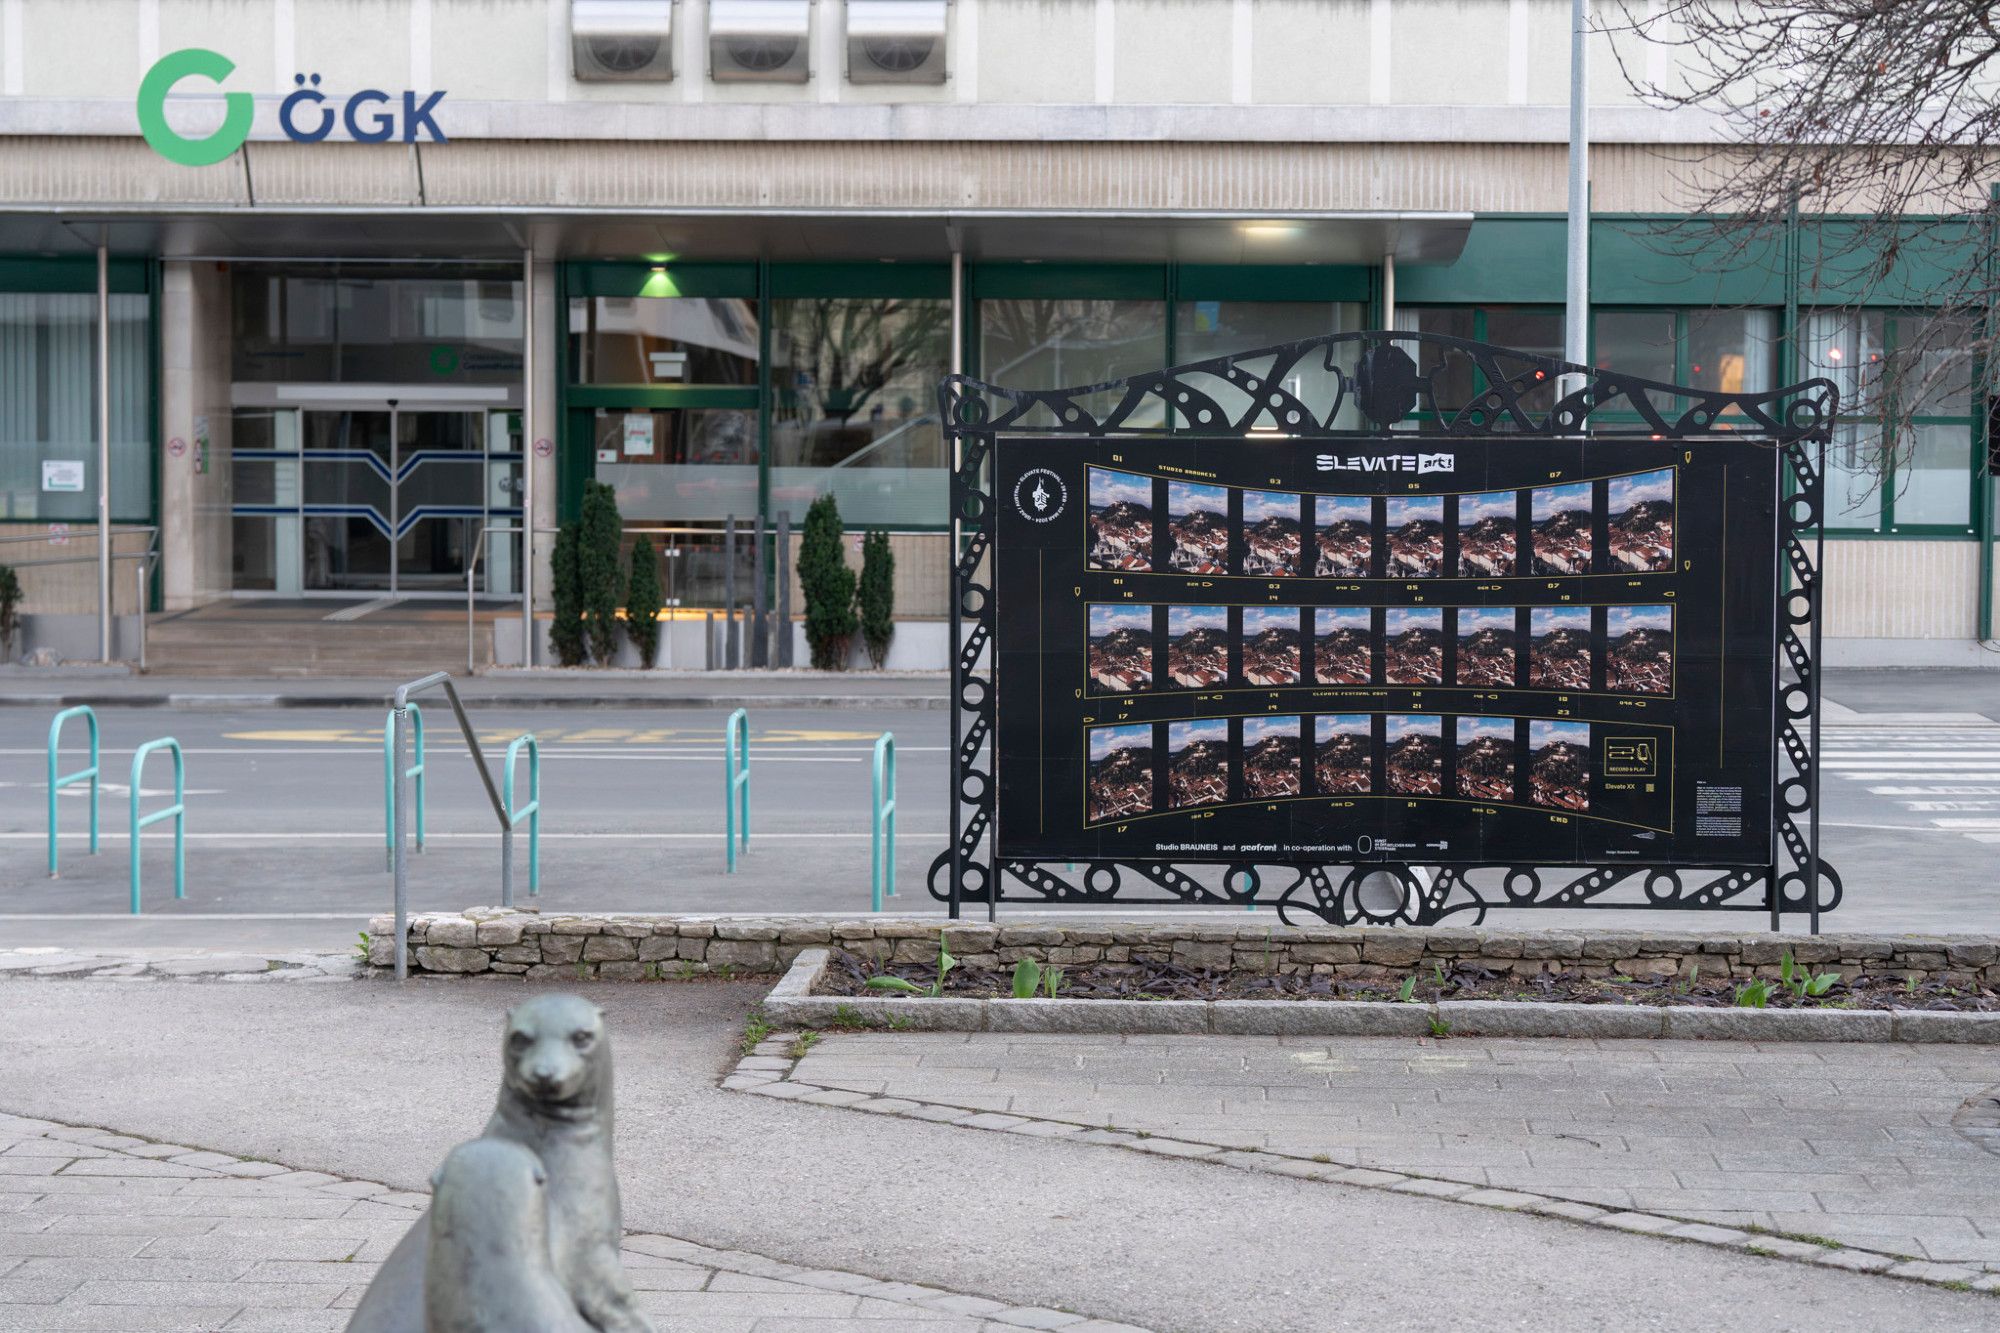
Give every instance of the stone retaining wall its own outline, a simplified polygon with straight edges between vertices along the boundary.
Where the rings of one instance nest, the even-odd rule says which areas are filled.
[[[1849,978],[1863,973],[1966,986],[2000,986],[2000,936],[1790,934],[1620,930],[1504,930],[1461,928],[1288,928],[1269,923],[1237,926],[1107,923],[993,925],[889,918],[837,920],[780,916],[545,915],[534,909],[475,908],[462,913],[413,914],[408,921],[410,971],[443,974],[497,973],[556,979],[649,980],[713,974],[776,976],[806,947],[832,947],[899,962],[934,962],[941,932],[951,953],[966,967],[1002,968],[1024,958],[1071,967],[1103,961],[1166,961],[1189,967],[1256,973],[1308,973],[1377,981],[1398,980],[1433,963],[1471,963],[1495,972],[1672,977],[1696,970],[1706,979],[1778,976],[1781,957],[1789,949],[1800,963]],[[369,963],[380,969],[393,965],[393,917],[376,917],[370,923]]]

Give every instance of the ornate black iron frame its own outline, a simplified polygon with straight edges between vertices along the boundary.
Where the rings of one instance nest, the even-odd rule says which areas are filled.
[[[1077,388],[1019,391],[954,374],[939,383],[940,413],[952,452],[952,661],[950,846],[933,861],[928,886],[956,918],[966,902],[1030,901],[1050,905],[1104,905],[1117,896],[1128,872],[1186,905],[1273,904],[1284,922],[1293,908],[1336,924],[1432,924],[1469,911],[1477,924],[1490,908],[1575,907],[1768,911],[1775,931],[1784,912],[1808,914],[1812,932],[1841,899],[1840,877],[1819,855],[1820,658],[1825,456],[1837,409],[1836,386],[1822,378],[1767,392],[1734,394],[1659,382],[1443,335],[1378,331],[1324,336]],[[1167,862],[1084,861],[1080,884],[1054,862],[999,861],[993,832],[994,604],[980,569],[994,541],[993,446],[999,435],[1166,437],[1168,427],[1133,424],[1144,411],[1187,423],[1181,430],[1212,437],[1275,431],[1295,437],[1407,442],[1412,412],[1421,438],[1589,435],[1699,442],[1726,428],[1728,440],[1770,443],[1785,460],[1778,540],[1787,583],[1778,607],[1774,818],[1780,851],[1769,867],[1642,863],[1584,867],[1565,883],[1545,883],[1541,867],[1514,864],[1438,867],[1368,864],[1341,869],[1316,862],[1230,865],[1214,889]],[[1463,357],[1486,385],[1463,407],[1441,410],[1411,351],[1429,350],[1441,363]],[[1328,377],[1335,398],[1322,415],[1284,388],[1288,374],[1303,369]],[[1363,882],[1386,871],[1398,887],[1389,904],[1363,902]],[[1335,428],[1344,409],[1376,423],[1372,431]],[[1291,874],[1275,895],[1259,896],[1270,869]],[[1611,894],[1638,881],[1641,897]],[[1009,897],[1007,876],[1027,890]]]

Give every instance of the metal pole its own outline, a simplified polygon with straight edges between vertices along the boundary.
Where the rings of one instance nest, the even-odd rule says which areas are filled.
[[[392,844],[394,875],[394,973],[399,982],[407,977],[407,865],[405,848],[409,814],[407,733],[407,705],[392,710],[391,719],[393,737],[394,773],[393,831]]]
[[[1396,264],[1394,251],[1384,252],[1382,264],[1382,329],[1391,330],[1395,329],[1396,307]]]
[[[534,667],[535,631],[533,594],[535,509],[535,374],[534,268],[533,251],[523,250],[523,319],[522,462],[521,466],[522,494],[521,612],[523,621],[522,662],[524,667]]]
[[[764,513],[760,508],[755,527],[753,557],[753,609],[749,666],[756,668],[768,668],[770,664],[768,649],[766,614],[768,604],[765,583],[766,561],[765,557],[766,521]]]
[[[775,628],[776,642],[775,664],[781,668],[790,668],[794,665],[793,636],[791,617],[791,580],[790,529],[789,510],[777,514],[776,561],[777,605]]]
[[[143,674],[146,670],[147,602],[147,562],[142,559],[137,566],[137,590],[138,598],[136,606],[138,618],[138,667]]]
[[[109,495],[110,445],[110,364],[108,265],[108,245],[101,239],[97,251],[97,345],[98,379],[97,390],[98,444],[96,507],[98,534],[98,585],[100,660],[107,664],[112,661],[111,550],[112,543]]]
[[[734,671],[740,664],[739,654],[740,648],[736,610],[736,562],[737,556],[736,521],[733,514],[726,517],[725,527],[724,612],[726,619],[725,667]]]
[[[1567,251],[1564,357],[1574,365],[1588,365],[1589,282],[1588,50],[1587,46],[1591,9],[1590,0],[1572,0]],[[1583,376],[1572,374],[1561,390],[1565,396],[1580,389]]]
[[[951,257],[950,280],[950,316],[951,324],[949,365],[951,375],[964,374],[964,272],[962,252],[954,248]]]

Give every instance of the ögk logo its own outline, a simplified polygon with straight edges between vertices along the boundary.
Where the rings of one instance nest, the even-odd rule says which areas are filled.
[[[338,124],[354,142],[379,143],[396,139],[412,144],[424,136],[437,143],[450,142],[433,117],[446,92],[401,92],[399,118],[392,95],[377,89],[361,89],[338,104],[320,89],[320,74],[294,76],[295,89],[279,105],[278,122],[286,137],[296,142],[315,143],[329,138]],[[166,54],[150,68],[139,86],[137,112],[142,135],[155,151],[179,165],[200,166],[220,162],[238,150],[249,136],[254,113],[253,97],[247,92],[234,91],[223,94],[225,109],[222,125],[207,137],[191,138],[176,132],[166,121],[165,104],[175,86],[188,78],[202,78],[219,85],[236,69],[233,62],[219,53],[196,47]]]

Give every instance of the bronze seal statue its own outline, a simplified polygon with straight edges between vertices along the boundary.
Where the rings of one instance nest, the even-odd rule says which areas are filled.
[[[464,1282],[469,1273],[490,1274],[498,1265],[461,1252],[462,1248],[523,1254],[530,1268],[538,1261],[533,1221],[476,1216],[504,1199],[519,1209],[542,1211],[549,1273],[585,1329],[605,1333],[652,1333],[651,1323],[639,1312],[619,1257],[622,1228],[619,1194],[612,1161],[613,1099],[611,1055],[600,1009],[579,997],[557,994],[536,997],[510,1010],[503,1045],[503,1074],[497,1105],[480,1139],[456,1149],[439,1174],[433,1209],[412,1227],[381,1267],[348,1324],[348,1333],[512,1333],[517,1326],[497,1303],[498,1294]],[[487,1138],[521,1146],[540,1164],[546,1182],[530,1191],[520,1185],[518,1160],[503,1152],[474,1147]],[[531,1273],[524,1296],[547,1295]],[[432,1254],[440,1235],[447,1239],[447,1253]]]

